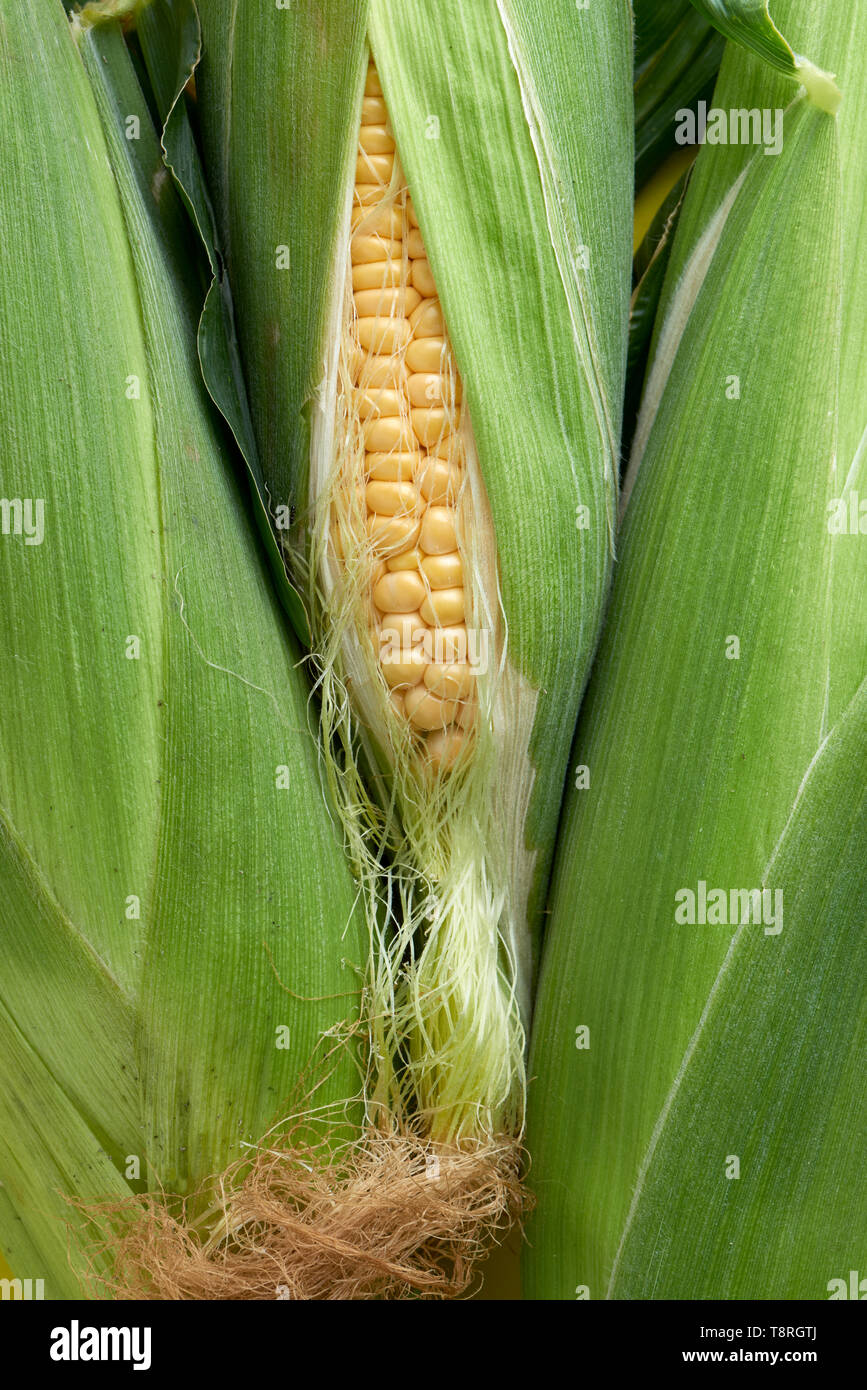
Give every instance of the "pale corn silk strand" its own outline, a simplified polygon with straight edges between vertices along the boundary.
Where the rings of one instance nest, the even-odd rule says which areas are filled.
[[[322,415],[332,417],[313,452],[306,581],[318,656],[326,768],[366,903],[373,942],[366,1003],[372,1049],[367,1091],[370,1113],[420,1119],[425,1132],[444,1144],[518,1136],[523,1128],[525,1036],[516,994],[517,965],[506,943],[516,937],[507,848],[496,828],[497,776],[494,725],[498,686],[505,664],[505,632],[498,595],[493,530],[477,503],[483,491],[470,423],[422,237],[398,160],[373,62],[365,86],[342,298],[334,324],[339,337],[334,392],[323,391]]]

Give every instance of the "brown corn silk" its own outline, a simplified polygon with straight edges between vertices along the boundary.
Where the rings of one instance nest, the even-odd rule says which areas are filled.
[[[418,1133],[372,1128],[363,1139],[343,1146],[312,1141],[303,1121],[264,1142],[254,1162],[237,1163],[207,1186],[208,1208],[198,1216],[153,1194],[141,1199],[135,1221],[115,1206],[86,1210],[95,1228],[111,1240],[116,1252],[113,1275],[95,1280],[102,1296],[126,1300],[341,1300],[457,1297],[468,1291],[479,1262],[506,1231],[525,1199],[518,1177],[519,1156],[512,1141],[440,1147]]]

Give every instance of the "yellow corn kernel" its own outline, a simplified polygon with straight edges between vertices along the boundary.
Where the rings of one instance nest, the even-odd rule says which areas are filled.
[[[447,554],[423,556],[419,568],[423,577],[432,590],[461,588],[464,582],[462,558],[458,550]]]
[[[354,325],[357,338],[362,347],[375,354],[389,354],[397,352],[409,341],[411,330],[407,319],[400,317],[390,317],[373,316],[359,318]]]
[[[354,234],[350,240],[350,255],[353,266],[362,263],[376,262],[397,259],[401,258],[401,244],[400,240],[385,237],[376,233],[365,233]]]
[[[369,183],[376,183],[384,186],[388,184],[391,178],[394,162],[394,153],[380,154],[362,152],[357,155],[356,166],[356,182]]]
[[[410,326],[414,338],[436,337],[445,338],[445,327],[438,298],[423,299],[410,318]]]
[[[385,482],[407,482],[415,480],[419,469],[419,454],[410,451],[405,452],[377,453],[367,453],[365,460],[365,470],[370,480]]]
[[[373,418],[399,416],[403,402],[402,393],[397,389],[381,387],[382,388],[358,388],[355,392],[355,408],[360,419],[365,420]]]
[[[429,690],[443,698],[459,700],[465,700],[474,690],[475,677],[469,665],[460,663],[450,664],[431,663],[426,666],[423,677],[424,683]]]
[[[405,699],[406,714],[413,727],[420,731],[427,732],[445,728],[454,722],[460,707],[458,701],[444,700],[428,691],[423,684],[412,688],[407,693]]]
[[[386,125],[382,124],[370,124],[361,126],[359,136],[359,154],[393,153],[395,146],[394,140]]]
[[[408,377],[407,388],[411,403],[418,407],[459,404],[462,399],[462,389],[459,381],[450,374],[434,372],[414,372]]]
[[[388,571],[413,570],[421,572],[423,558],[422,553],[418,548],[413,549],[391,559],[387,563]]]
[[[444,436],[433,446],[428,451],[428,457],[441,460],[457,467],[463,462],[463,449],[459,435],[453,433]]]
[[[415,442],[410,424],[400,416],[390,416],[362,421],[362,428],[366,450],[373,452],[387,452],[394,450],[400,452],[413,450]]]
[[[419,610],[425,595],[425,586],[418,574],[412,571],[387,572],[373,588],[373,600],[380,612],[412,612]]]
[[[418,539],[420,528],[420,521],[411,517],[396,515],[390,516],[370,513],[367,518],[367,535],[376,554],[392,557],[413,547]]]
[[[411,282],[418,290],[423,297],[436,296],[436,286],[428,259],[421,257],[412,261],[412,273]]]
[[[381,185],[374,183],[356,183],[353,196],[355,203],[364,207],[368,207],[380,204],[383,197],[383,189]]]
[[[353,296],[357,315],[361,318],[376,316],[392,317],[397,316],[407,317],[417,305],[419,293],[410,287],[393,286],[356,291]]]
[[[408,613],[382,612],[380,628],[380,641],[386,641],[393,646],[399,646],[421,650],[421,644],[428,631],[427,626],[416,610]]]
[[[379,355],[370,354],[359,348],[352,355],[352,370],[353,378],[360,387],[391,387],[405,390],[407,375],[405,365],[399,356],[387,354]]]
[[[454,512],[451,508],[439,505],[429,507],[423,518],[420,536],[420,548],[428,555],[437,555],[449,553],[457,549]]]
[[[359,263],[352,268],[352,287],[354,291],[399,286],[402,280],[403,267],[400,259]]]
[[[432,504],[446,504],[452,506],[456,504],[462,483],[463,475],[460,469],[433,455],[427,454],[420,460],[417,473],[417,481],[420,492],[426,501]]]
[[[371,481],[366,487],[366,501],[368,509],[381,515],[415,514],[418,508],[419,496],[417,488],[411,482],[387,481]]]
[[[406,364],[413,373],[432,372],[440,372],[445,362],[446,344],[442,337],[435,335],[414,339],[409,345],[406,352]]]
[[[388,119],[386,104],[382,96],[364,96],[362,103],[362,126],[373,124],[385,124]]]
[[[426,258],[426,251],[420,230],[412,227],[407,238],[407,252],[410,259],[415,260],[419,258]]]
[[[460,411],[458,407],[435,407],[414,408],[410,411],[413,430],[420,444],[426,447],[434,447],[448,434],[457,429],[460,418]]]
[[[411,688],[419,685],[426,669],[426,660],[422,653],[410,650],[381,648],[381,665],[386,682],[390,688]]]
[[[438,664],[450,665],[467,663],[469,655],[469,646],[468,635],[465,622],[449,627],[444,627],[428,632],[427,639],[429,647],[427,654]],[[419,620],[423,621],[419,613]]]
[[[421,616],[430,626],[448,627],[464,621],[465,613],[465,595],[463,587],[432,590],[420,605]]]
[[[401,240],[403,233],[403,218],[401,208],[395,203],[384,202],[373,206],[354,205],[351,214],[351,227],[353,231],[357,230],[365,234],[377,233],[392,240]]]
[[[434,769],[447,769],[453,766],[466,743],[467,737],[463,730],[454,726],[443,729],[438,729],[428,735],[425,741],[425,750]],[[402,715],[406,717],[405,699],[402,703]]]

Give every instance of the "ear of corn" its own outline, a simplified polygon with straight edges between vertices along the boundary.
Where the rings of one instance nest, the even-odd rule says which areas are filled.
[[[45,1274],[47,1297],[77,1296],[87,1224],[63,1200],[117,1199],[160,1187],[184,1195],[245,1152],[286,1109],[302,1066],[330,1052],[316,1106],[351,1121],[359,1074],[340,1038],[357,1016],[360,946],[351,879],[322,790],[296,646],[288,639],[196,357],[194,299],[182,276],[190,239],[117,30],[78,33],[78,53],[60,3],[4,7],[0,36],[0,140],[8,187],[0,203],[0,298],[4,495],[44,501],[44,535],[39,545],[4,533],[0,553],[3,592],[15,598],[0,610],[0,680],[3,692],[0,847],[5,962],[0,983],[0,1241],[19,1273]],[[126,139],[131,115],[140,121],[139,139]]]
[[[394,933],[374,955],[374,1014],[394,1021],[378,1044],[385,1089],[420,1111],[437,1134],[451,1139],[521,1124],[523,1049],[541,906],[575,712],[596,639],[609,572],[625,339],[621,307],[629,269],[628,8],[578,12],[568,3],[547,6],[544,27],[519,3],[324,5],[249,16],[218,0],[200,6],[206,47],[199,90],[206,151],[223,227],[252,396],[265,411],[261,442],[266,478],[276,500],[291,487],[307,527],[294,538],[295,571],[305,575],[322,673],[323,710],[335,783],[354,856],[375,903],[378,868],[368,847],[386,841],[395,857],[386,891],[402,902]],[[490,640],[489,668],[478,676],[472,710],[463,687],[431,687],[430,662],[398,662],[393,701],[377,654],[378,628],[395,613],[419,613],[428,632],[464,626]],[[401,384],[402,371],[441,378],[450,399],[412,402]],[[410,1100],[390,1069],[401,1052],[409,1057]],[[464,483],[441,516],[429,492]],[[439,343],[434,357],[402,353],[430,336]],[[446,578],[442,550],[463,582],[435,589]],[[374,796],[353,769],[373,768]],[[288,275],[274,263],[277,245],[285,245]],[[450,752],[465,749],[450,772]]]
[[[590,788],[570,793],[554,876],[550,935],[533,1034],[530,1141],[539,1204],[526,1262],[531,1297],[824,1298],[828,1279],[856,1262],[864,1190],[854,1183],[865,1121],[858,1053],[864,1005],[852,992],[861,974],[865,909],[863,788],[867,648],[850,622],[867,594],[863,546],[855,536],[832,537],[827,504],[859,475],[864,391],[862,98],[845,56],[861,53],[867,31],[863,4],[807,14],[781,2],[778,16],[800,47],[830,60],[847,94],[835,122],[773,77],[752,56],[729,52],[714,103],[724,108],[787,106],[783,153],[767,159],[759,149],[711,146],[701,153],[678,226],[630,468],[629,493],[609,622],[583,714],[575,760],[589,767]],[[735,921],[675,917],[683,890],[738,893]],[[741,895],[756,889],[783,894],[781,931],[741,913]]]

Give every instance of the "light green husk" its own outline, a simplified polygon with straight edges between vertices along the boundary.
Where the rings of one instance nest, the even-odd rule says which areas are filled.
[[[78,52],[59,2],[3,5],[0,20],[0,378],[4,498],[44,499],[44,539],[28,546],[22,535],[0,535],[0,681],[4,727],[0,749],[0,892],[3,946],[0,1000],[0,1242],[18,1277],[44,1278],[46,1298],[79,1297],[86,1269],[110,1279],[113,1253],[69,1199],[127,1205],[135,1193],[187,1194],[195,1216],[211,1199],[194,1195],[208,1176],[250,1153],[296,1097],[302,1068],[314,1096],[302,1096],[314,1134],[322,1123],[347,1138],[358,1134],[360,1078],[352,1047],[366,945],[336,821],[325,803],[298,648],[287,632],[218,420],[201,383],[194,328],[199,305],[183,276],[190,236],[117,30],[82,35]],[[141,119],[139,139],[126,139],[131,115]]]
[[[597,636],[611,559],[629,266],[631,129],[628,7],[624,2],[579,12],[565,0],[547,6],[542,26],[534,7],[506,0],[464,4],[310,2],[253,14],[224,0],[202,0],[204,55],[198,88],[206,154],[237,308],[240,339],[271,503],[296,502],[302,524],[286,548],[307,586],[319,666],[328,764],[366,900],[371,931],[376,1068],[369,1093],[394,1113],[418,1112],[429,1131],[451,1142],[520,1131],[523,1111],[523,1050],[544,892],[574,719]],[[324,509],[335,464],[335,391],[351,183],[369,41],[381,77],[401,160],[423,231],[463,386],[479,469],[471,468],[476,533],[471,537],[475,611],[491,630],[492,672],[482,691],[483,726],[474,755],[449,781],[422,777],[409,757],[407,740],[370,710],[371,658],[352,652],[357,605],[351,581],[336,595],[319,562],[327,543]],[[288,248],[289,273],[277,267],[276,247]],[[378,845],[391,848],[384,877]]]
[[[589,766],[590,786],[568,798],[553,883],[551,929],[536,1012],[528,1135],[538,1209],[525,1264],[531,1298],[826,1298],[830,1280],[856,1266],[867,1210],[858,1172],[864,1134],[864,922],[867,906],[865,800],[867,554],[863,536],[831,534],[829,505],[863,479],[865,335],[864,98],[858,70],[867,37],[867,5],[831,7],[776,6],[798,44],[834,64],[845,94],[836,120],[811,107],[751,56],[730,50],[713,101],[720,107],[786,107],[785,142],[777,159],[747,147],[705,148],[698,158],[672,251],[628,479],[629,494],[610,615],[578,733],[576,759]],[[676,922],[677,892],[710,888],[782,891],[783,930]]]
[[[707,17],[721,33],[753,52],[773,68],[795,79],[804,86],[809,100],[829,114],[834,114],[840,105],[840,91],[835,82],[833,74],[822,69],[810,59],[795,52],[771,18],[769,11],[769,0],[690,0],[695,9]]]

